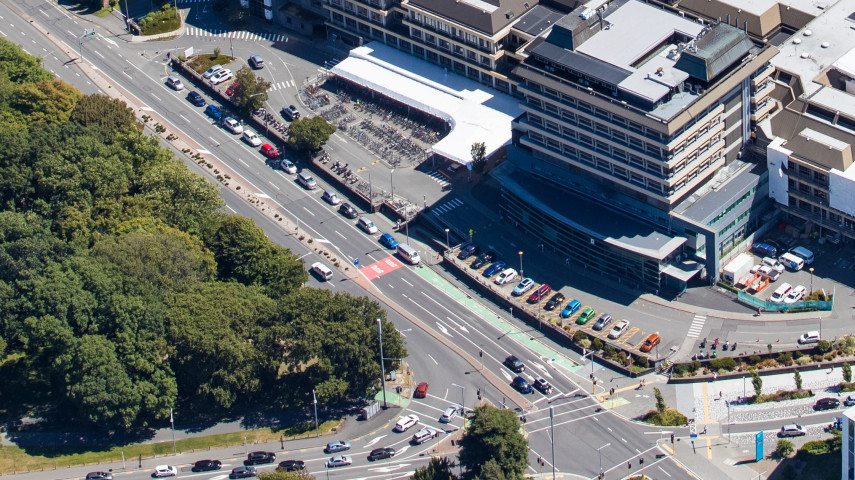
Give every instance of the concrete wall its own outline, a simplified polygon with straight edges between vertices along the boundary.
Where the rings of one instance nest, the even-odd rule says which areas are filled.
[[[855,166],[848,169],[849,175],[838,170],[831,170],[829,173],[829,200],[830,206],[851,216],[855,216],[855,171]]]
[[[778,203],[784,206],[788,206],[788,175],[787,170],[789,157],[793,152],[783,147],[784,139],[776,136],[767,148],[767,165],[769,172],[769,196]]]

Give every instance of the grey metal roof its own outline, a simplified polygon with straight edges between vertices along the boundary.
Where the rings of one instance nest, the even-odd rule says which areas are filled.
[[[543,5],[537,5],[520,17],[516,24],[512,28],[535,37],[552,26],[565,15]]]
[[[746,33],[739,29],[725,23],[713,25],[701,36],[695,40],[696,52],[689,49],[684,50],[675,66],[688,73],[693,77],[707,82],[713,79],[733,64],[746,56],[754,45]]]
[[[705,225],[722,211],[734,202],[753,186],[758,184],[762,175],[767,171],[766,163],[759,163],[753,164],[741,161],[737,161],[728,167],[735,170],[735,174],[716,187],[714,179],[710,181],[708,191],[699,195],[694,194],[682,202],[674,209],[674,213],[695,222]],[[715,228],[721,228],[729,222],[717,222]]]
[[[630,76],[632,72],[622,69],[598,59],[563,48],[546,41],[531,49],[531,53],[536,56],[541,56],[557,64],[563,65],[567,68],[604,81],[616,85]]]
[[[503,28],[516,21],[525,13],[537,4],[539,0],[409,0],[408,3],[459,23],[492,36]]]
[[[560,187],[518,169],[510,162],[506,162],[494,169],[491,173],[503,186],[536,208],[563,223],[594,238],[619,248],[659,260],[663,260],[687,240],[683,237],[672,237],[649,226],[585,198],[570,194],[568,189]]]

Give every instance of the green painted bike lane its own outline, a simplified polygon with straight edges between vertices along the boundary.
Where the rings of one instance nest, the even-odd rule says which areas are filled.
[[[548,363],[563,367],[566,371],[574,372],[580,369],[581,365],[571,360],[562,354],[544,344],[499,316],[466,294],[429,268],[418,268],[414,270],[417,274],[470,311],[476,317],[508,335],[512,336],[517,342],[543,358],[548,359]]]

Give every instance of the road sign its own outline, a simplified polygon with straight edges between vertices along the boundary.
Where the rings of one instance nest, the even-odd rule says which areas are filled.
[[[95,35],[95,31],[94,28],[92,29],[88,29],[84,30],[83,38],[84,37],[90,37]]]
[[[758,462],[763,459],[764,455],[764,435],[762,430],[755,435],[755,442],[756,446],[755,453],[755,461]]]

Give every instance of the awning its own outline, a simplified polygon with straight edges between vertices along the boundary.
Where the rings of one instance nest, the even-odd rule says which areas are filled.
[[[699,272],[704,266],[695,261],[685,261],[683,262],[674,264],[670,264],[663,269],[661,273],[681,281],[683,282],[687,282]]]

